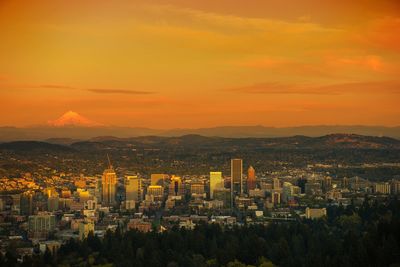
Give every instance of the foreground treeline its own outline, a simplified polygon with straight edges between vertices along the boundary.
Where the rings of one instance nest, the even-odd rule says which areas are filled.
[[[91,235],[87,240],[80,242],[72,240],[61,247],[57,255],[53,256],[48,252],[39,257],[27,259],[24,265],[31,266],[57,265],[62,266],[195,266],[244,266],[248,265],[265,266],[400,266],[400,201],[395,198],[381,202],[366,200],[362,206],[357,208],[353,206],[343,207],[329,207],[327,219],[312,221],[304,220],[292,223],[286,223],[240,227],[236,227],[232,229],[223,229],[217,225],[201,225],[192,231],[176,228],[163,233],[143,233],[132,231],[123,234],[118,231],[114,233],[107,233],[103,240]],[[2,265],[11,265],[13,260],[12,251],[2,258]]]

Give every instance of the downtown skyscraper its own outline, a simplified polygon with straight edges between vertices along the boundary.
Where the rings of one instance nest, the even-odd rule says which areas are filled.
[[[125,176],[125,192],[126,198],[125,196],[126,201],[141,201],[142,199],[142,179],[136,175],[129,175]]]
[[[243,163],[242,159],[231,159],[231,186],[232,192],[235,192],[241,194],[243,193]]]
[[[242,159],[231,159],[231,206],[233,209],[234,205],[234,201],[235,195],[241,195],[243,192],[243,163]]]
[[[116,191],[117,177],[113,167],[112,166],[110,161],[108,158],[109,162],[109,168],[105,170],[104,170],[102,178],[102,202],[103,206],[114,206],[116,203]]]
[[[224,188],[224,182],[222,176],[222,172],[210,172],[210,199],[213,199],[214,197],[214,190],[216,189],[220,189]]]
[[[139,203],[142,199],[142,179],[136,175],[127,175],[124,180],[125,190],[125,208],[128,210],[134,209],[136,207],[136,203]]]
[[[256,183],[255,170],[251,165],[248,169],[247,174],[247,192],[251,191],[249,190],[254,190],[256,187]]]

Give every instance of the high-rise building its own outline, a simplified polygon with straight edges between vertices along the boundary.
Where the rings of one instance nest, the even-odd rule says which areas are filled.
[[[391,183],[391,187],[390,185],[391,190],[391,194],[399,194],[400,192],[400,181],[398,180],[392,180]]]
[[[231,187],[232,193],[234,192],[242,194],[243,192],[243,186],[242,188],[243,182],[243,163],[242,159],[232,159],[231,162]]]
[[[231,194],[229,189],[223,188],[219,188],[214,190],[214,194],[213,196],[215,200],[218,200],[223,201],[223,206],[226,208],[230,208],[231,206]]]
[[[100,203],[102,199],[102,175],[99,175],[95,177],[95,184],[94,191],[95,189],[94,195]]]
[[[41,214],[29,216],[28,223],[29,235],[30,237],[39,238],[46,238],[50,232],[55,230],[55,215],[52,215],[47,213],[43,213]]]
[[[251,165],[248,169],[247,173],[247,192],[251,191],[249,190],[254,190],[256,187],[256,183],[255,170]]]
[[[34,192],[30,191],[27,191],[22,194],[21,193],[20,204],[20,211],[21,215],[32,215],[34,207],[33,206],[33,198]]]
[[[198,195],[203,195],[205,190],[204,189],[204,184],[200,183],[193,183],[192,185],[191,183],[190,190],[191,194]]]
[[[281,200],[281,194],[278,192],[273,192],[272,197],[272,202],[275,206],[276,205],[280,204]]]
[[[38,211],[46,211],[47,209],[47,196],[42,192],[35,192],[35,194],[33,196],[33,210]]]
[[[90,199],[85,202],[84,207],[85,209],[90,210],[96,210],[97,208],[97,200],[95,197],[94,199]]]
[[[359,177],[357,176],[350,178],[350,180],[349,185],[352,190],[360,190],[360,182],[361,182]]]
[[[164,191],[162,186],[158,185],[149,185],[147,189],[147,195],[155,199],[153,200],[159,201],[163,199]]]
[[[294,197],[299,195],[301,192],[301,188],[297,186],[295,186],[288,182],[284,182],[283,185],[282,191],[281,198],[284,203],[286,203],[289,201],[293,200]]]
[[[320,195],[322,194],[321,183],[317,182],[309,182],[305,184],[305,193],[308,195]]]
[[[103,172],[102,181],[102,204],[105,206],[112,206],[116,204],[116,191],[117,177],[115,172],[112,166],[110,165],[108,169],[107,169]]]
[[[167,179],[168,176],[165,174],[151,174],[151,185],[157,185],[164,186],[164,180]]]
[[[171,179],[169,187],[169,195],[172,196],[179,196],[184,195],[184,187],[182,183],[181,177],[176,176],[172,176]]]
[[[59,210],[59,197],[56,195],[52,196],[50,196],[47,201],[47,210],[50,211],[50,212]]]
[[[391,187],[390,183],[386,182],[382,182],[380,183],[375,183],[374,186],[374,192],[377,193],[386,194],[390,194],[391,192]]]
[[[130,200],[137,201],[141,201],[142,199],[142,179],[137,176],[125,176],[125,187],[126,201],[132,201]]]
[[[323,188],[324,192],[326,192],[330,190],[331,188],[332,190],[332,178],[329,176],[325,176],[323,182]]]
[[[224,187],[224,181],[222,177],[222,172],[210,172],[210,199],[213,199],[214,195],[214,190],[219,189],[225,188]]]
[[[91,221],[83,221],[85,222],[80,222],[78,227],[79,231],[79,239],[82,240],[88,237],[88,236],[90,232],[94,233],[94,223]]]
[[[280,189],[281,187],[280,182],[278,178],[273,178],[273,189]]]
[[[346,177],[344,177],[342,181],[342,188],[348,188],[349,184],[349,179]]]
[[[78,188],[76,192],[73,194],[78,197],[79,201],[79,202],[84,203],[88,200],[93,198],[93,197],[88,190],[80,188]]]
[[[307,179],[303,178],[299,178],[297,181],[297,187],[298,185],[301,189],[301,193],[305,193],[305,186],[308,181]]]
[[[16,214],[20,214],[20,208],[21,194],[12,194],[11,197],[12,201],[12,205],[11,208],[12,212]]]

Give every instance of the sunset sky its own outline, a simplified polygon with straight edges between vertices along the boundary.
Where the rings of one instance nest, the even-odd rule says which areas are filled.
[[[282,126],[350,124],[400,126],[400,2],[396,0],[305,0],[248,0],[244,1],[222,0],[146,0],[141,1],[65,0],[0,0],[0,125],[24,126],[42,124],[55,119],[70,109],[98,122],[109,125],[134,126],[157,128],[193,128],[226,125],[248,125]]]

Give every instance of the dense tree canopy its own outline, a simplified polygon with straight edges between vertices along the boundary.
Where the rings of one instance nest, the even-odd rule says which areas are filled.
[[[176,228],[162,233],[143,233],[135,231],[130,231],[123,233],[119,230],[114,233],[108,231],[104,239],[91,235],[84,241],[71,240],[61,247],[56,256],[46,253],[39,257],[27,258],[23,265],[30,266],[56,265],[65,266],[230,266],[307,266],[399,266],[400,260],[400,201],[396,199],[391,199],[380,201],[366,199],[361,207],[347,206],[333,206],[328,209],[328,217],[320,220],[300,220],[296,222],[284,223],[272,223],[267,226],[261,225],[249,225],[241,227],[223,228],[215,224],[199,225],[193,230],[188,230]],[[11,251],[0,259],[2,264],[17,265],[14,256]]]

